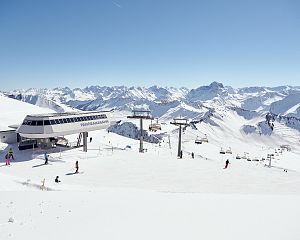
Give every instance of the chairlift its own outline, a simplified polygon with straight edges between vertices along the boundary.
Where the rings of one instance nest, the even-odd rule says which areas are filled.
[[[201,141],[204,142],[208,143],[208,139],[205,133],[205,137],[201,138]]]
[[[240,159],[242,158],[238,155],[237,154],[236,159]]]
[[[251,158],[247,158],[247,161],[251,161]]]
[[[228,154],[232,154],[232,152],[231,148],[230,148],[226,150],[227,155]]]
[[[220,153],[221,154],[225,154],[225,150],[224,152],[223,148],[221,148]]]
[[[157,132],[155,131],[160,130],[161,130],[161,126],[158,122],[158,117],[156,120],[156,123],[152,123],[152,119],[150,124],[149,127],[149,131]]]
[[[195,141],[195,144],[202,144],[202,140],[198,138],[198,135]]]

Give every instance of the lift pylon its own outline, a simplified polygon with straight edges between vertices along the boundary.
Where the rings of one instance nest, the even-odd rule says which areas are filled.
[[[149,110],[133,110],[132,113],[133,113],[131,116],[127,116],[127,118],[134,119],[140,119],[140,143],[139,152],[144,152],[143,143],[143,121],[144,119],[153,120],[153,117],[151,115],[151,111]]]
[[[179,126],[179,135],[178,148],[178,152],[177,156],[180,158],[182,158],[181,149],[181,140],[182,130],[182,126],[185,127],[189,125],[188,123],[188,119],[184,118],[176,118],[172,120],[174,121],[169,123],[177,126]]]

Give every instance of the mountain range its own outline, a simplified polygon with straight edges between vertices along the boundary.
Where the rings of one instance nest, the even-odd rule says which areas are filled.
[[[300,131],[300,87],[292,86],[266,87],[254,87],[234,88],[230,86],[225,86],[221,83],[213,82],[207,86],[201,86],[195,89],[153,86],[151,87],[136,87],[116,86],[112,87],[102,86],[92,86],[84,88],[76,88],[72,89],[68,87],[49,89],[44,88],[40,89],[31,88],[26,90],[16,90],[7,92],[3,92],[6,96],[42,107],[49,108],[57,112],[71,111],[75,109],[84,110],[109,110],[113,109],[117,112],[128,113],[134,109],[141,108],[151,110],[153,116],[158,118],[162,121],[170,120],[177,117],[184,117],[193,122],[206,122],[214,126],[216,125],[214,118],[221,118],[225,116],[225,111],[230,111],[246,120],[241,129],[246,134],[250,134],[254,133],[268,135],[272,134],[277,123]]]

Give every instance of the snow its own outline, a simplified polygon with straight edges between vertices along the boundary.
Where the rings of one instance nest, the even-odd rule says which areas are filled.
[[[16,124],[21,124],[23,121],[26,115],[32,114],[45,113],[54,112],[51,110],[47,109],[47,110],[34,105],[32,105],[28,103],[24,103],[17,100],[8,98],[2,94],[0,92],[0,110],[1,112],[0,131],[10,129],[7,127]]]
[[[221,239],[225,240],[240,239],[250,240],[255,239],[270,239],[274,240],[291,239],[297,239],[300,234],[300,230],[297,219],[300,213],[298,205],[300,197],[280,196],[259,196],[182,194],[171,194],[147,192],[99,191],[101,192],[70,192],[66,193],[52,192],[48,193],[38,192],[32,192],[26,195],[19,192],[7,192],[2,198],[0,205],[3,209],[0,216],[1,239],[116,239],[209,239]],[[8,219],[13,215],[15,219],[15,223],[8,223]]]
[[[270,106],[270,112],[278,115],[282,115],[284,116],[288,114],[291,116],[300,117],[298,114],[297,110],[300,105],[300,94],[299,92],[297,93],[288,95],[288,96],[281,100],[273,103]]]
[[[49,157],[49,165],[44,165],[43,155],[46,151],[41,149],[18,151],[16,145],[0,144],[0,213],[0,239],[166,239],[272,239],[298,239],[300,235],[299,223],[300,209],[299,205],[300,195],[300,149],[296,130],[286,131],[281,135],[261,136],[257,134],[246,134],[240,129],[247,124],[253,125],[259,122],[260,117],[246,119],[235,112],[224,107],[209,117],[216,125],[205,122],[195,124],[197,129],[187,128],[182,135],[183,159],[177,159],[178,129],[167,121],[162,126],[162,132],[167,133],[160,145],[144,142],[145,153],[138,153],[139,141],[102,130],[88,133],[93,140],[88,145],[88,153],[83,152],[81,148],[71,149],[55,148],[47,150]],[[5,126],[13,124],[15,117],[33,113],[41,113],[47,110],[0,95],[0,111],[7,113],[1,116],[1,123]],[[269,161],[248,161],[244,159],[236,159],[235,156],[247,154],[252,160],[265,158],[269,153],[275,153],[271,168],[267,167]],[[9,147],[13,147],[15,159],[9,168],[2,162]],[[278,152],[278,147],[286,142],[291,146],[292,152]],[[198,145],[193,142],[197,136],[204,137],[206,133],[209,142]],[[220,148],[231,149],[233,154],[219,154]],[[75,161],[79,161],[79,174],[75,174]],[[230,161],[229,169],[223,169],[226,158]],[[76,135],[64,136],[71,141],[76,140]],[[55,176],[59,176],[61,183],[54,183]],[[280,125],[275,124],[274,129],[280,131]],[[45,178],[45,190],[40,189]],[[145,130],[149,121],[145,121]],[[190,157],[193,151],[195,158]]]

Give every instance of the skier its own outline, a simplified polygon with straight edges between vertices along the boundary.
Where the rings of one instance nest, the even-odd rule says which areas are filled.
[[[90,137],[90,144],[92,141],[92,137]]]
[[[76,162],[75,165],[76,170],[75,173],[78,173],[79,168],[79,164],[77,160]]]
[[[8,152],[7,153],[10,159],[11,157],[14,161],[14,158],[12,148],[9,148]]]
[[[46,151],[44,154],[45,161],[45,165],[49,164],[48,163],[48,155]]]
[[[194,153],[192,151],[191,157],[192,155],[192,159],[194,159]]]
[[[227,169],[229,164],[229,159],[227,159],[225,163],[225,165],[224,169]]]
[[[182,149],[180,152],[180,158],[182,158],[183,154]]]
[[[59,180],[59,176],[56,176],[55,181],[57,183],[62,182]]]
[[[6,163],[6,165],[10,165],[10,157],[7,153],[5,157]]]

